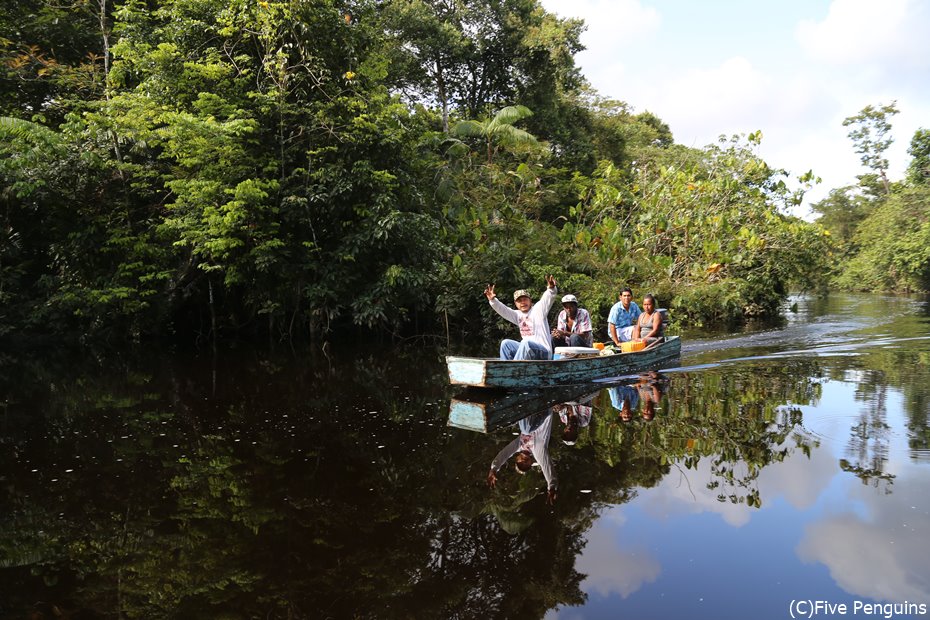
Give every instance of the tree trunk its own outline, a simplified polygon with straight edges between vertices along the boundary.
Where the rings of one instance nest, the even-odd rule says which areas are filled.
[[[216,342],[217,338],[216,327],[216,317],[214,303],[214,296],[213,292],[212,279],[208,279],[209,300],[209,304],[211,323],[211,334],[212,348],[215,355],[216,351]]]
[[[442,113],[442,129],[445,134],[449,134],[449,119],[448,104],[446,88],[442,66],[438,58],[435,61],[436,82]]]

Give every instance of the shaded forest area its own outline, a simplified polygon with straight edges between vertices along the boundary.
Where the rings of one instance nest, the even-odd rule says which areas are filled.
[[[771,168],[757,154],[761,133],[727,137],[700,150],[675,144],[671,130],[658,116],[597,94],[574,65],[584,23],[547,13],[536,0],[385,0],[289,2],[228,0],[88,0],[67,4],[21,0],[0,14],[0,337],[43,336],[81,340],[256,337],[284,340],[362,332],[473,335],[495,327],[481,292],[486,284],[542,292],[544,274],[554,273],[563,291],[577,294],[600,327],[621,286],[652,292],[685,323],[730,321],[775,314],[788,290],[833,286],[913,291],[930,289],[930,133],[920,129],[911,142],[912,161],[906,180],[889,181],[885,159],[894,105],[871,107],[848,119],[850,136],[867,170],[856,187],[840,188],[813,208],[822,215],[816,224],[789,215],[817,177]]]

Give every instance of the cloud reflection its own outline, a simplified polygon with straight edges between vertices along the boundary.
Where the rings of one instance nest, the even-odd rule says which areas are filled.
[[[623,531],[618,528],[615,520],[608,518],[598,521],[587,535],[587,543],[576,565],[578,571],[588,575],[582,584],[582,589],[587,592],[596,592],[605,597],[616,593],[625,598],[640,589],[644,584],[654,582],[661,572],[661,567],[657,559],[644,547],[628,547],[622,544],[617,535]]]
[[[710,489],[708,485],[720,479],[711,470],[711,458],[702,458],[695,469],[673,468],[656,488],[643,492],[641,504],[648,513],[660,519],[682,514],[697,514],[707,512],[718,514],[731,526],[740,527],[748,523],[756,509],[747,505],[717,500],[722,488]],[[781,497],[797,509],[805,509],[813,505],[839,470],[835,457],[825,450],[813,449],[809,458],[798,450],[781,462],[767,466],[759,474],[757,482],[763,506],[770,505]],[[734,465],[737,475],[748,475],[748,469],[744,463]],[[745,495],[748,489],[736,488],[731,491],[737,495]]]
[[[930,489],[930,484],[911,479],[907,485],[896,485],[895,493],[888,495],[853,480],[850,499],[866,505],[865,516],[848,513],[836,515],[809,525],[795,552],[803,562],[818,562],[826,566],[837,585],[853,595],[891,602],[914,601],[922,602],[930,600],[930,581],[927,576],[927,559],[930,555],[930,517],[924,508]]]

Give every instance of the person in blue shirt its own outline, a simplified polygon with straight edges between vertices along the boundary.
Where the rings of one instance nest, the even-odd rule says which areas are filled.
[[[611,340],[618,346],[622,342],[631,340],[633,330],[641,311],[637,304],[633,300],[633,294],[631,289],[628,287],[622,290],[619,301],[611,308],[608,319],[608,329]]]

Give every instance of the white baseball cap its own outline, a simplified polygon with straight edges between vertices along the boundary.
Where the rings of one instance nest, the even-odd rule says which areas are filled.
[[[575,296],[571,294],[566,294],[568,295],[563,296],[561,300],[562,305],[563,304],[568,303],[573,303],[577,304],[578,302],[577,298]]]

